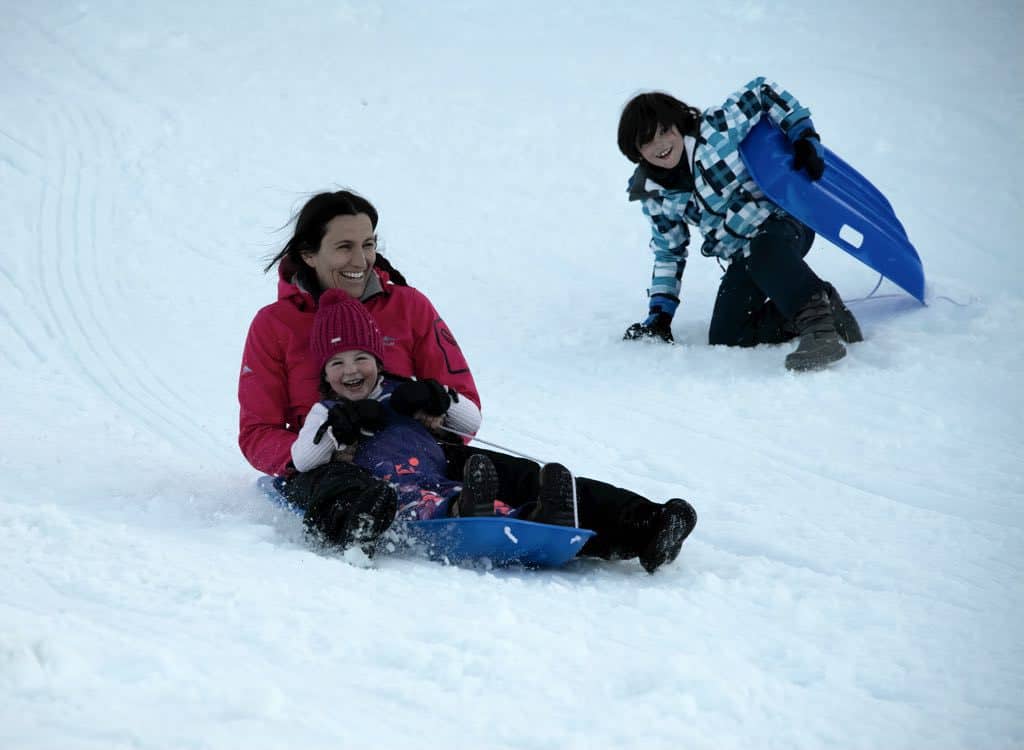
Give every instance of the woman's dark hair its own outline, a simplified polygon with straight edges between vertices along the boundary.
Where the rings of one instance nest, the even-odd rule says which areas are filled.
[[[651,141],[655,136],[659,127],[669,128],[674,125],[682,135],[696,136],[699,131],[699,120],[702,114],[699,110],[663,92],[648,92],[636,96],[626,104],[621,114],[618,129],[618,146],[623,155],[633,163],[639,163],[642,158],[639,147]]]
[[[321,290],[315,271],[305,263],[302,256],[307,253],[316,253],[327,230],[327,224],[336,216],[352,216],[364,214],[369,217],[373,230],[377,228],[378,214],[374,206],[366,199],[351,190],[319,193],[309,199],[294,218],[295,228],[292,236],[281,251],[269,262],[264,271],[266,272],[285,261],[298,277],[303,287],[318,297]],[[405,285],[404,277],[393,268],[388,261],[378,254],[375,264],[387,270],[394,283]]]

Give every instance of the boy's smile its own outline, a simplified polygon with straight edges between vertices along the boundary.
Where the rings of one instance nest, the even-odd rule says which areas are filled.
[[[666,169],[672,169],[678,165],[684,152],[683,145],[683,139],[677,127],[673,125],[667,129],[660,125],[652,140],[639,146],[639,150],[644,160],[654,166]]]

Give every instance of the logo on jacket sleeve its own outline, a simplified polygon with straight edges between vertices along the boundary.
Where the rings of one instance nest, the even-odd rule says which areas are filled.
[[[450,330],[442,319],[438,318],[434,322],[434,329],[435,339],[445,361],[446,367],[449,373],[456,374],[468,372],[469,367],[458,344]]]

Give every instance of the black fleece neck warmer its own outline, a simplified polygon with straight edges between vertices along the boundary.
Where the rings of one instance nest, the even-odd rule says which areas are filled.
[[[693,191],[694,183],[687,162],[687,156],[685,151],[676,166],[668,169],[655,166],[645,161],[644,166],[648,177],[669,190],[682,190]]]

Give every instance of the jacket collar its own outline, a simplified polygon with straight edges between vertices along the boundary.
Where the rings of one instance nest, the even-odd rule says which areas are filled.
[[[278,265],[279,276],[278,285],[278,300],[288,299],[301,310],[316,310],[316,304],[311,293],[303,287],[299,281],[294,263],[287,256]],[[369,279],[360,300],[364,302],[373,297],[381,294],[390,296],[391,286],[388,274],[379,268],[373,267],[373,274]]]
[[[686,161],[684,165],[688,173],[686,176],[689,184],[679,188],[667,188],[656,180],[650,165],[643,161],[639,163],[629,182],[628,189],[628,200],[633,201],[659,196],[671,190],[687,192],[692,192],[694,188],[693,180],[694,168],[694,154],[696,139],[691,136],[684,136],[683,141]]]

